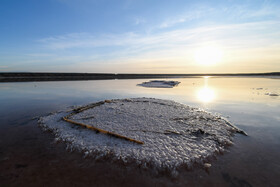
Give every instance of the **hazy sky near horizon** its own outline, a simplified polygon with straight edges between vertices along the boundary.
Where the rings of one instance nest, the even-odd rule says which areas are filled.
[[[271,72],[280,71],[280,0],[215,0],[211,1],[195,0],[59,0],[1,0],[0,5],[0,72],[23,71],[36,72],[95,72],[118,73],[222,73],[245,72]],[[219,60],[211,65],[199,64],[196,56],[203,56],[203,60],[215,57],[215,49],[219,54]],[[213,56],[200,49],[207,49]]]

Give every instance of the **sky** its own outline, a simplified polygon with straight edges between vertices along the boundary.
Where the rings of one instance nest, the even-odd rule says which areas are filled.
[[[273,72],[280,71],[280,0],[213,0],[209,1],[197,0],[66,0],[0,0],[0,72],[78,72],[101,73],[232,73]]]

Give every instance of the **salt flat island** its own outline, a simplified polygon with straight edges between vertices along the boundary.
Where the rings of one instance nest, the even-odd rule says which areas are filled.
[[[176,176],[177,169],[182,167],[191,168],[194,163],[204,165],[207,167],[212,166],[206,162],[207,158],[214,156],[224,151],[227,146],[232,145],[232,138],[235,133],[245,133],[220,116],[192,107],[169,100],[165,100],[149,98],[134,98],[132,99],[125,99],[107,100],[76,108],[75,109],[56,112],[40,118],[38,122],[41,127],[45,130],[50,130],[55,136],[57,141],[64,141],[67,145],[67,149],[82,152],[87,156],[97,159],[104,159],[112,161],[110,162],[120,161],[126,164],[135,164],[142,168],[148,168],[156,172],[167,171]]]
[[[172,88],[176,86],[179,86],[177,85],[181,83],[177,81],[170,81],[156,80],[152,80],[154,81],[144,82],[140,84],[137,85],[139,86],[146,87],[161,88]]]

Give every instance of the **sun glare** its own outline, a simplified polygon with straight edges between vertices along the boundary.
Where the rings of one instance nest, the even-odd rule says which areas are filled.
[[[200,89],[197,94],[198,99],[202,102],[204,103],[208,103],[214,100],[215,97],[215,93],[213,89],[212,91],[212,89],[208,87],[203,87],[205,88]]]
[[[204,86],[200,89],[198,90],[197,95],[198,100],[204,103],[208,103],[213,101],[214,100],[216,96],[215,97],[215,92],[213,88],[208,87],[208,84],[209,76],[205,76],[204,79]]]
[[[215,46],[207,46],[199,49],[195,52],[195,60],[198,64],[202,65],[207,66],[213,65],[221,61],[222,57],[222,53],[223,54],[221,49]]]

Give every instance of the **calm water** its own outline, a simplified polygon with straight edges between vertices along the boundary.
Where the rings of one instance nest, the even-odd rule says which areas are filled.
[[[136,80],[109,80],[87,81],[51,82],[5,83],[0,83],[0,185],[28,186],[33,185],[96,185],[103,186],[120,185],[125,186],[136,185],[183,186],[187,185],[202,186],[280,186],[280,96],[270,96],[265,93],[280,93],[280,79],[274,78],[245,78],[206,77],[202,78],[183,78],[173,79],[181,82],[177,88],[147,88],[136,86],[137,84],[150,79]],[[247,132],[250,136],[235,135],[234,144],[222,155],[211,161],[212,165],[208,172],[198,167],[192,171],[182,171],[176,179],[165,176],[151,176],[148,171],[143,171],[100,162],[96,163],[91,160],[85,159],[77,153],[68,153],[64,148],[62,143],[54,144],[52,135],[48,133],[42,133],[33,117],[45,115],[51,112],[73,105],[80,105],[107,99],[122,98],[130,98],[133,97],[150,97],[175,100],[182,103],[203,108],[213,112],[217,112],[228,118],[234,124]]]

